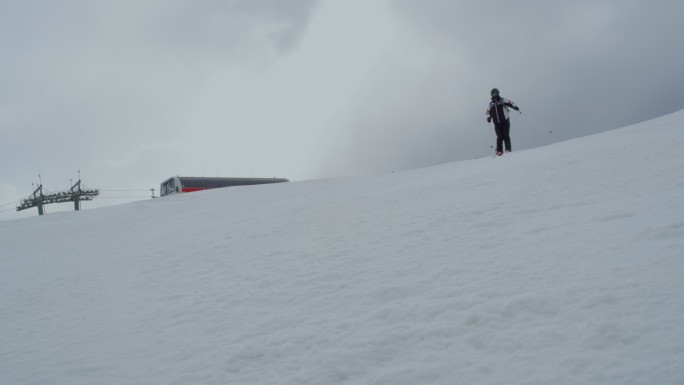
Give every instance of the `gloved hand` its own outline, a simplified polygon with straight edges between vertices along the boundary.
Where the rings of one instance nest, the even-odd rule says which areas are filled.
[[[487,117],[487,122],[490,123],[491,123],[491,117]]]
[[[513,109],[517,111],[519,111],[519,107],[515,106],[513,106]]]

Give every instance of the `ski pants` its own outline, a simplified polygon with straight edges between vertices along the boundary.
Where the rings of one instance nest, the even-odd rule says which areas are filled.
[[[497,139],[496,150],[498,152],[503,152],[503,148],[504,144],[507,151],[511,151],[510,128],[510,121],[507,119],[501,123],[495,123],[495,131]]]

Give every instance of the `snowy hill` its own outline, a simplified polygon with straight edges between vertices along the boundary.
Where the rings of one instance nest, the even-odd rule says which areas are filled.
[[[253,384],[413,384],[683,384],[684,376],[684,110],[642,124],[532,150],[387,175],[232,188],[168,197],[114,207],[0,222],[0,384]]]

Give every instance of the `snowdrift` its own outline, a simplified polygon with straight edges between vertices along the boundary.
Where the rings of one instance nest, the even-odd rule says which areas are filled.
[[[0,223],[0,384],[251,384],[452,384],[684,384],[684,111],[658,119],[593,136],[526,151],[393,174],[223,189],[168,197],[109,208],[63,213]]]

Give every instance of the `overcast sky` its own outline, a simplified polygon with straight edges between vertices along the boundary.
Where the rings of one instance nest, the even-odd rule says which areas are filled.
[[[219,1],[105,0],[23,1],[0,0],[0,172],[0,220],[18,216],[13,210],[20,198],[30,195],[40,173],[44,187],[52,191],[66,190],[80,175],[87,186],[102,189],[102,196],[84,207],[112,204],[145,196],[171,175],[283,177],[298,180],[395,171],[492,154],[495,137],[484,113],[492,86],[520,106],[523,114],[513,113],[511,133],[514,151],[624,126],[684,108],[679,91],[684,85],[684,51],[682,47],[684,2],[678,0],[470,1],[442,0],[230,0]]]

